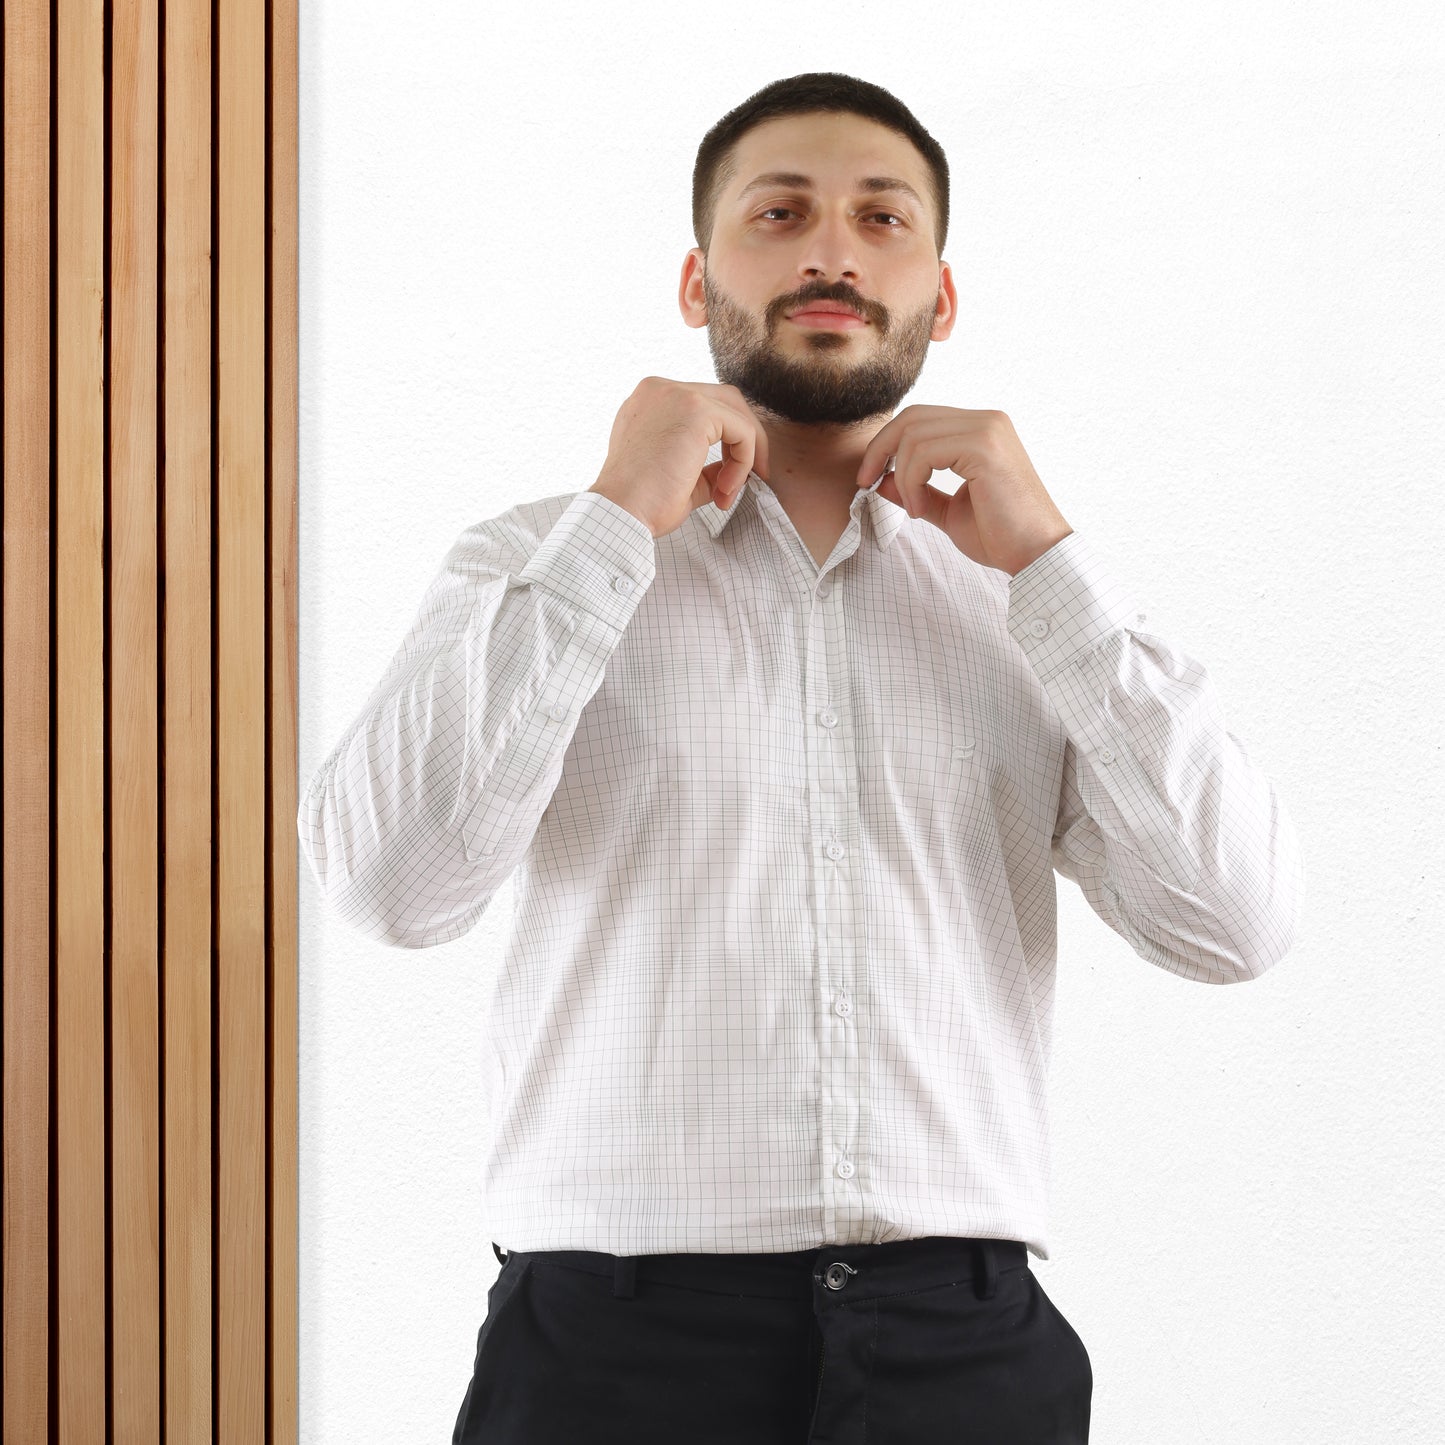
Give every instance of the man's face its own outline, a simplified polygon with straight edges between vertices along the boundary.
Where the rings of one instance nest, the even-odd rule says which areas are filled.
[[[918,379],[930,340],[948,337],[955,313],[950,279],[940,306],[941,272],[926,163],[907,139],[869,120],[852,114],[813,114],[773,119],[746,133],[736,149],[736,173],[721,196],[701,285],[704,317],[685,269],[683,303],[691,324],[706,324],[718,382],[737,386],[750,402],[796,424],[844,425],[893,411]],[[856,308],[866,324],[840,328],[789,315],[817,301],[834,301]],[[871,190],[858,184],[870,176],[906,181],[918,198],[899,189]],[[771,172],[802,173],[812,184],[775,181],[751,189],[754,179]]]

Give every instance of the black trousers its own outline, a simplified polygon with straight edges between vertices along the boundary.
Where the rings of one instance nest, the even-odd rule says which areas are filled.
[[[616,1255],[585,1251],[495,1252],[504,1266],[489,1293],[472,1374],[453,1432],[452,1445],[806,1445],[1079,1445],[1087,1441],[1092,1389],[1092,1366],[1081,1339],[1044,1293],[1020,1241],[930,1237],[877,1244],[830,1245],[791,1253]]]

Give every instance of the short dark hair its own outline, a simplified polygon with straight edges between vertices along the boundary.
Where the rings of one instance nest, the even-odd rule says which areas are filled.
[[[697,245],[706,254],[710,246],[720,194],[736,176],[735,145],[743,134],[761,122],[785,115],[815,113],[853,113],[882,124],[911,141],[926,161],[932,179],[937,253],[942,255],[948,225],[949,173],[943,149],[902,102],[885,89],[855,77],[835,72],[810,72],[775,81],[754,93],[714,124],[700,144],[694,166],[692,190],[692,224]]]

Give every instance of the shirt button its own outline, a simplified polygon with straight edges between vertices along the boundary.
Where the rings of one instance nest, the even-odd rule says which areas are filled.
[[[836,861],[843,857],[845,851],[842,845],[835,841],[829,843],[826,849],[826,853],[829,858]]]
[[[625,594],[629,593],[633,589],[634,583],[632,578],[623,575],[615,578],[613,584],[615,589],[618,593]]]
[[[1047,620],[1042,618],[1035,618],[1029,623],[1028,628],[1029,632],[1035,637],[1040,638],[1044,637],[1049,632],[1049,624]]]
[[[837,1165],[836,1173],[843,1178],[849,1178],[853,1175],[855,1167],[851,1161],[845,1159]]]
[[[558,703],[554,703],[548,710],[549,716],[555,721],[562,722],[568,715],[568,710],[565,705]]]
[[[1115,756],[1112,750],[1106,747],[1102,747],[1099,751],[1098,755],[1101,761],[1105,763],[1113,762]]]
[[[821,598],[825,598],[830,595],[832,585],[829,580],[825,579],[818,584],[817,591],[817,595]]]
[[[837,720],[837,714],[830,708],[824,708],[819,715],[819,720],[823,726],[830,728],[836,726]]]
[[[852,1010],[851,1002],[847,997],[842,997],[837,1000],[834,1005],[834,1012],[841,1016],[847,1016],[851,1014]]]

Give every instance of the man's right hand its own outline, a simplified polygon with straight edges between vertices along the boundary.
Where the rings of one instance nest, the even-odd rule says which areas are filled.
[[[737,497],[751,469],[768,478],[768,444],[764,428],[736,386],[645,376],[619,409],[611,431],[607,460],[590,491],[603,494],[647,524],[656,540],[678,528],[696,507],[711,502],[725,509]],[[721,439],[724,456],[704,467],[708,447]]]

